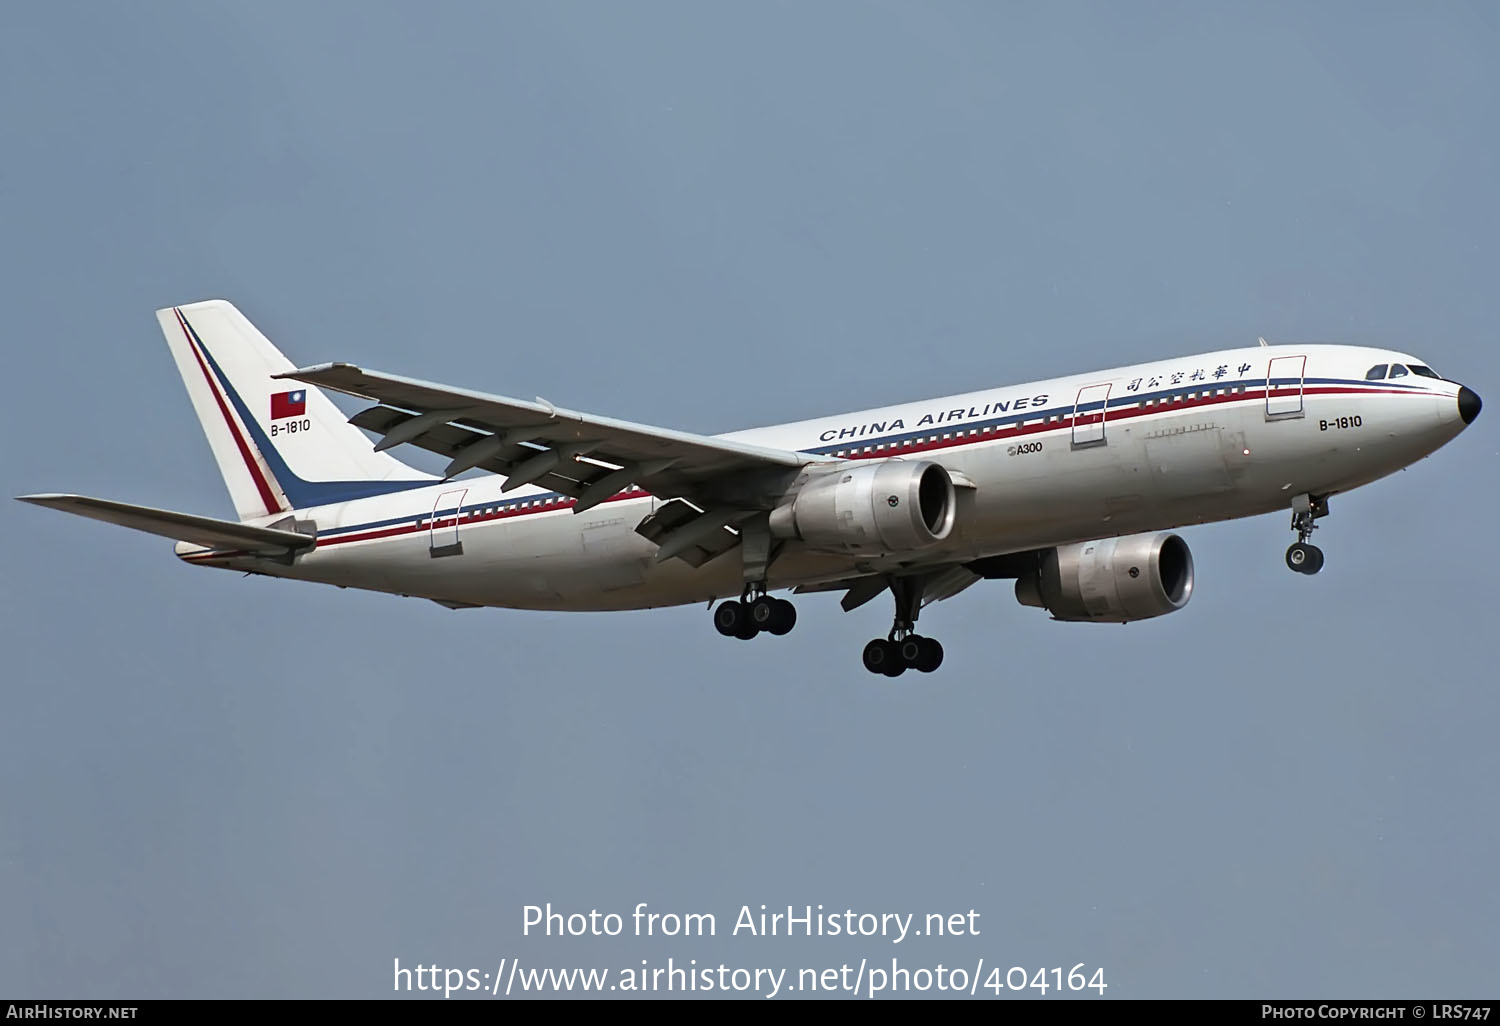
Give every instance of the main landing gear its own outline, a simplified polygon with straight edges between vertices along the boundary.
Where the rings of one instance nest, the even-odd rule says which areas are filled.
[[[761,631],[770,634],[784,634],[796,626],[796,607],[784,598],[773,598],[766,593],[766,575],[776,554],[764,513],[757,517],[739,524],[739,544],[744,574],[744,591],[739,592],[739,600],[724,601],[714,608],[714,628],[725,637],[749,640]]]
[[[1297,532],[1299,540],[1286,550],[1286,564],[1293,571],[1308,575],[1318,574],[1324,564],[1324,555],[1321,549],[1309,543],[1309,538],[1317,526],[1315,521],[1329,514],[1328,498],[1303,494],[1293,499],[1292,529]]]
[[[765,513],[757,518],[742,522],[740,528],[744,586],[740,599],[722,602],[713,611],[714,626],[722,636],[749,640],[764,632],[779,636],[789,633],[796,624],[796,608],[788,601],[767,595],[767,578],[769,567],[775,555]]]
[[[896,608],[893,626],[887,638],[871,640],[863,650],[863,664],[868,671],[890,677],[899,676],[909,668],[925,673],[934,671],[942,664],[944,652],[941,644],[934,639],[916,634],[913,629],[921,608],[922,584],[919,579],[893,577],[890,582]]]
[[[789,633],[796,624],[796,610],[794,605],[786,600],[772,597],[757,589],[748,587],[741,599],[723,602],[714,609],[713,618],[715,627],[721,635],[749,640],[764,632],[779,636]]]

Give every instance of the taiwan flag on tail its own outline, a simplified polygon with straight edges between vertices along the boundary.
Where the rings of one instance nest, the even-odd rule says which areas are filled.
[[[284,418],[304,416],[306,411],[306,394],[304,390],[272,394],[270,398],[270,411],[271,419],[275,420]]]

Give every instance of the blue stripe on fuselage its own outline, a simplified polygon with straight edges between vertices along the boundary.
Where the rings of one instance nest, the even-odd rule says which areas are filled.
[[[825,455],[845,449],[858,450],[878,445],[889,447],[920,438],[947,433],[977,431],[1003,425],[1046,420],[1051,417],[1074,416],[1075,406],[1062,405],[1028,410],[1002,417],[978,421],[927,426],[923,430],[894,435],[869,436],[798,451],[814,455]],[[506,509],[523,502],[538,502],[544,505],[570,501],[570,497],[558,492],[530,493],[520,499],[477,501],[469,505],[434,511],[425,510],[401,516],[323,530],[319,535],[330,537],[455,516],[463,509]],[[1237,402],[1265,402],[1264,385],[1256,380],[1249,383],[1240,381],[1230,385],[1197,386],[1185,389],[1180,387],[1148,393],[1127,393],[1129,400],[1117,399],[1110,403],[1110,409],[1138,406],[1184,392],[1209,393],[1236,387],[1256,391],[1238,397]],[[1384,390],[1390,388],[1391,382],[1327,378],[1307,378],[1300,381],[1304,387],[1321,385],[1360,386]],[[1190,404],[1167,406],[1149,415],[1185,412],[1196,408],[1201,399]],[[1271,380],[1271,388],[1297,386],[1299,378]],[[963,445],[1002,441],[990,435],[958,443]],[[1102,408],[1105,402],[1077,406],[1078,414]],[[1430,392],[1426,387],[1403,385],[1396,386],[1414,394]],[[1060,421],[1053,430],[1070,430],[1071,424]],[[561,511],[557,509],[537,509],[537,513]],[[1209,396],[1220,400],[1229,397]]]
[[[1216,382],[1209,384],[1183,385],[1147,393],[1124,393],[1101,400],[1075,405],[1066,404],[1027,409],[1004,416],[970,421],[951,421],[926,425],[920,429],[897,434],[872,435],[859,437],[849,436],[816,448],[801,450],[818,455],[828,455],[844,449],[860,449],[878,444],[890,447],[943,432],[978,430],[1031,421],[1043,421],[1054,416],[1060,417],[1097,412],[1101,410],[1140,405],[1182,393],[1210,393],[1235,388],[1260,390],[1267,387],[1260,379],[1239,380],[1230,383]],[[1269,388],[1327,385],[1388,387],[1392,383],[1329,378],[1291,378],[1271,379]],[[1403,389],[1426,391],[1418,386],[1397,385]],[[1243,399],[1264,399],[1263,395],[1247,396]],[[1190,407],[1174,407],[1173,413]]]

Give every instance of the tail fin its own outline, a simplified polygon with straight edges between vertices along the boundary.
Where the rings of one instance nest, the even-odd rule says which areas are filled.
[[[418,487],[436,480],[383,452],[374,452],[372,444],[318,388],[271,377],[296,367],[228,301],[212,300],[157,311],[157,316],[241,520]]]

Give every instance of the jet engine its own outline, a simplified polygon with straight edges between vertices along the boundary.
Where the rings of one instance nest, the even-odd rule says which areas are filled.
[[[1159,616],[1182,609],[1191,597],[1194,581],[1193,561],[1188,545],[1177,535],[1163,532],[1092,541],[1045,550],[1040,556],[1037,568],[1017,578],[1016,597],[1021,604],[1047,609],[1057,621],[1126,622]]]
[[[770,530],[774,537],[800,540],[818,550],[858,554],[884,554],[922,549],[945,539],[952,529],[956,512],[956,489],[947,471],[936,462],[889,459],[841,466],[815,476],[803,484],[770,514]]]

